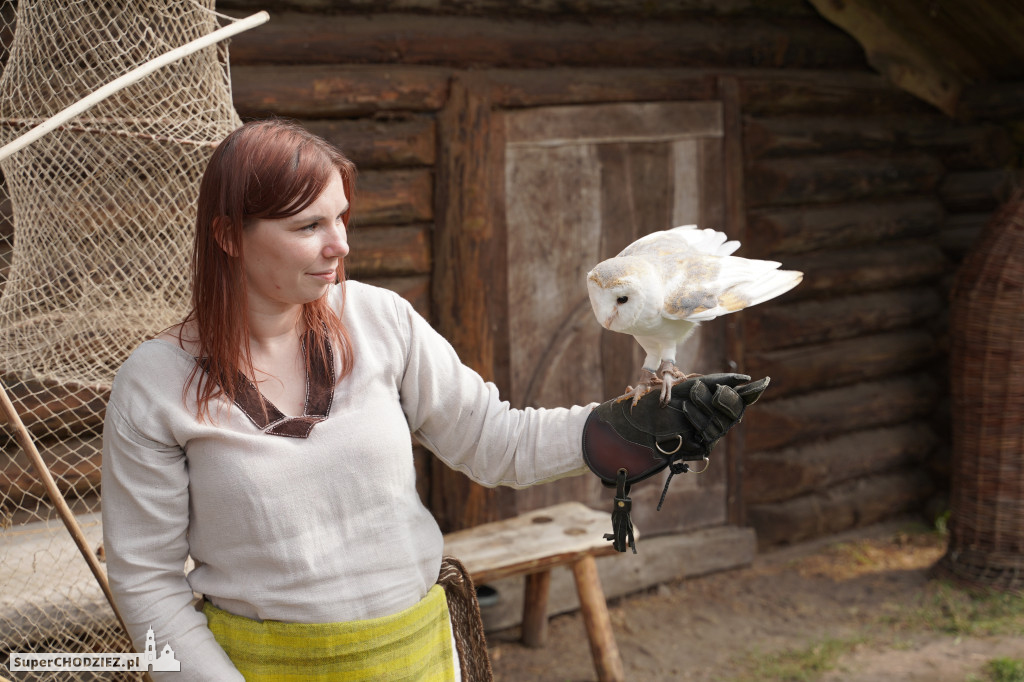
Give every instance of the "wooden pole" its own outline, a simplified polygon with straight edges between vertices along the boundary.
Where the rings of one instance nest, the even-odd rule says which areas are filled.
[[[262,11],[240,20],[172,50],[141,65],[98,89],[14,140],[0,149],[0,160],[5,159],[76,116],[86,111],[108,97],[143,78],[160,68],[222,40],[269,21],[269,13]]]
[[[550,570],[539,571],[526,576],[522,630],[522,641],[525,646],[532,648],[541,648],[546,644],[548,625],[548,600],[550,589],[551,575]]]

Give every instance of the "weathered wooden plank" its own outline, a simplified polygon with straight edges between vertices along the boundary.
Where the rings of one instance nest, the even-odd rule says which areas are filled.
[[[744,503],[751,505],[779,502],[828,488],[844,482],[916,464],[924,460],[938,444],[938,438],[927,422],[920,421],[891,427],[848,433],[807,445],[766,452],[744,453]]]
[[[769,116],[811,114],[816,116],[829,115],[933,114],[935,109],[917,98],[898,89],[884,78],[865,70],[838,71],[818,70],[764,70],[744,71],[737,74],[740,79],[743,110],[747,116]]]
[[[234,106],[242,117],[259,117],[273,114],[301,118],[333,118],[366,116],[381,111],[435,111],[445,103],[450,71],[444,68],[392,66],[352,66],[292,65],[288,66],[240,66],[232,69],[232,89]]]
[[[0,375],[0,380],[25,426],[34,436],[52,436],[75,435],[102,425],[110,388],[104,385],[86,385],[75,382],[61,383],[24,378],[6,372]],[[0,431],[7,427],[0,425]]]
[[[430,274],[431,224],[416,225],[395,227],[357,227],[349,232],[350,253],[346,259],[345,265],[347,274],[356,279],[371,277],[385,277],[422,274]]]
[[[942,116],[890,116],[873,117],[805,116],[762,118],[746,117],[744,127],[744,143],[748,160],[854,152],[923,150],[937,157],[947,169],[956,170],[1001,167],[1009,162],[1013,153],[1012,141],[1005,128],[992,124],[965,126]]]
[[[101,468],[102,437],[94,432],[68,438],[63,440],[45,439],[36,441],[37,448],[58,488],[65,497],[95,491],[100,484]],[[11,458],[0,470],[0,500],[5,498],[13,505],[19,505],[28,497],[47,498],[46,488],[28,457],[20,448],[15,446],[14,451],[0,451],[0,455]]]
[[[608,519],[606,514],[590,509],[578,502],[567,502],[478,527],[469,528],[447,534],[444,539],[445,552],[459,558],[475,581],[479,583],[510,576],[527,574],[566,564],[584,556],[612,555],[616,551],[603,536]]]
[[[434,119],[431,115],[397,114],[388,118],[368,118],[349,120],[302,120],[302,126],[337,145],[360,169],[405,166],[432,166],[435,159],[436,136]]]
[[[266,8],[282,11],[329,12],[347,13],[372,11],[377,12],[414,12],[445,15],[492,16],[502,19],[512,16],[583,16],[589,18],[597,16],[626,17],[632,20],[675,17],[687,17],[692,15],[723,16],[750,14],[754,16],[762,16],[764,12],[764,0],[661,0],[655,3],[633,4],[615,0],[534,0],[530,2],[510,3],[506,0],[274,0],[269,3],[255,3],[251,0],[222,0],[217,4],[218,10],[253,11]],[[818,17],[813,9],[803,0],[773,0],[771,4],[772,15],[790,17]]]
[[[816,19],[776,17],[770,22],[739,17],[715,21],[602,21],[546,17],[536,20],[504,16],[500,22],[489,18],[396,14],[318,14],[283,12],[258,30],[241,34],[231,41],[232,64],[311,63],[367,64],[390,63],[449,66],[459,68],[544,68],[558,66],[613,67],[733,66],[785,66],[793,68],[856,68],[864,62],[859,46],[845,34]]]
[[[784,267],[804,272],[803,282],[779,301],[795,302],[796,300],[825,295],[833,296],[852,293],[911,286],[939,278],[949,270],[948,261],[937,246],[926,243],[901,242],[875,246],[866,246],[837,251],[797,254],[785,258]]]
[[[811,300],[756,306],[743,312],[742,316],[746,333],[746,346],[749,351],[766,351],[780,348],[833,341],[907,327],[934,317],[944,308],[944,301],[933,288],[914,288],[901,290],[877,292],[823,300]]]
[[[368,171],[359,174],[353,204],[353,231],[369,225],[393,225],[433,220],[433,177],[429,169],[411,169],[405,170]]]
[[[750,211],[748,216],[749,224],[743,252],[763,258],[816,250],[837,249],[898,239],[914,239],[932,234],[941,225],[944,214],[942,205],[935,199],[923,197],[821,206],[804,206],[788,208],[763,208]]]
[[[13,208],[5,186],[0,188],[0,240],[9,240],[14,234]]]
[[[939,399],[938,387],[930,374],[919,374],[831,389],[776,400],[770,399],[770,388],[760,402],[745,414],[747,451],[771,450],[801,443],[809,443],[821,438],[835,437],[841,433],[902,423],[930,413]]]
[[[987,171],[972,171],[949,173],[943,180],[939,189],[939,195],[948,212],[977,212],[993,210],[1009,199],[1013,192],[1020,184],[1020,174],[1015,170],[1007,168]]]
[[[885,198],[905,194],[926,194],[932,192],[943,177],[944,169],[938,160],[926,154],[912,153],[897,155],[845,155],[764,160],[751,165],[746,177],[747,203],[749,207],[856,201],[872,198]]]
[[[415,310],[428,320],[431,320],[430,283],[430,276],[422,275],[400,277],[378,277],[352,278],[366,283],[394,291],[410,302]]]
[[[436,203],[439,212],[435,225],[433,252],[432,306],[438,330],[447,337],[465,363],[499,386],[509,386],[507,298],[507,237],[504,207],[505,142],[500,121],[495,120],[491,88],[482,75],[467,72],[454,77],[446,105],[438,117],[438,140]],[[432,473],[431,508],[443,530],[452,531],[511,516],[516,512],[511,491],[488,489],[472,483],[468,478],[437,463]]]
[[[508,69],[489,72],[487,78],[493,89],[492,98],[496,106],[509,107],[521,107],[609,102],[707,100],[715,98],[715,80],[712,74],[704,70],[672,69],[619,69],[615,68],[595,69],[550,68],[541,70]]]
[[[940,352],[934,336],[926,332],[913,330],[892,332],[833,341],[821,344],[794,347],[777,350],[748,352],[745,358],[745,372],[755,377],[772,376],[771,393],[773,399],[836,386],[843,386],[916,370],[935,359]]]
[[[934,484],[925,472],[913,470],[863,478],[819,492],[774,504],[753,505],[748,508],[748,520],[757,532],[759,547],[765,547],[782,543],[791,543],[874,523],[918,507],[934,491]]]

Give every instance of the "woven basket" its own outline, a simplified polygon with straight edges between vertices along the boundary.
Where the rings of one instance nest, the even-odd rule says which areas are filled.
[[[1018,192],[990,223],[956,276],[950,320],[953,453],[949,550],[936,566],[938,574],[976,586],[1017,591],[1024,590],[1024,193]]]

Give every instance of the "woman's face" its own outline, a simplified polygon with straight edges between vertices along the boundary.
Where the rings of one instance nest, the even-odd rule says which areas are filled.
[[[336,280],[342,259],[349,253],[346,229],[343,219],[349,205],[340,173],[335,171],[331,180],[320,196],[309,207],[289,218],[254,221],[244,229],[242,237],[250,310],[268,313],[280,312],[319,299]]]

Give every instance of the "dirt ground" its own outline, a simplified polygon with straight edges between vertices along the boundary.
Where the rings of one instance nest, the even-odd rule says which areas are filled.
[[[610,602],[611,618],[628,680],[723,682],[762,680],[799,680],[829,682],[982,682],[993,679],[985,670],[990,661],[1000,658],[1024,660],[1024,598],[1003,595],[996,610],[974,607],[966,594],[944,582],[929,579],[929,569],[945,550],[945,537],[911,521],[897,521],[759,554],[751,567],[665,585]],[[519,645],[517,628],[490,634],[488,638],[496,682],[577,682],[596,679],[582,620],[577,612],[551,619],[547,647],[531,650]],[[982,619],[990,619],[996,627],[985,627]]]

